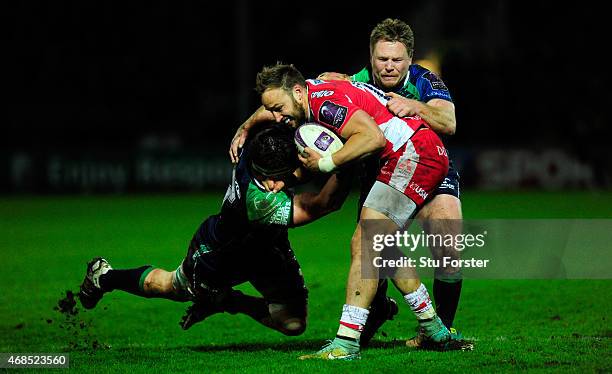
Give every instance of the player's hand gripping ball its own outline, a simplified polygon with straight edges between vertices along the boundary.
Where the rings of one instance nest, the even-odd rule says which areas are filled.
[[[323,157],[333,154],[342,148],[343,144],[340,138],[330,130],[323,126],[312,123],[307,123],[298,127],[295,133],[294,139],[299,153],[304,156],[304,148],[308,147],[318,153]]]

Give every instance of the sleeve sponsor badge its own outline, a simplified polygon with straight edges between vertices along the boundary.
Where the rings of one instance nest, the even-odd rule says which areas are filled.
[[[448,89],[441,79],[438,76],[431,72],[426,72],[423,76],[430,84],[433,89],[437,90],[441,90],[448,91]]]
[[[336,104],[328,100],[326,100],[321,106],[319,112],[319,121],[330,126],[338,129],[342,126],[345,120],[348,113],[348,108],[344,106]]]

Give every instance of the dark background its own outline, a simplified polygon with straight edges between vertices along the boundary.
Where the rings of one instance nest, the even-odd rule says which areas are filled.
[[[527,152],[525,158],[537,158],[547,149],[589,170],[590,177],[578,182],[560,183],[559,188],[609,188],[612,184],[608,146],[610,101],[607,56],[610,43],[604,11],[585,3],[562,6],[552,2],[479,1],[475,2],[413,1],[400,3],[296,2],[231,0],[222,2],[17,2],[4,11],[9,30],[4,56],[4,89],[5,116],[2,127],[2,192],[61,192],[196,189],[218,184],[214,181],[182,184],[180,178],[142,184],[135,179],[133,161],[152,154],[165,160],[223,160],[235,129],[260,104],[253,88],[256,73],[265,65],[281,61],[294,64],[309,78],[324,71],[357,72],[369,61],[368,40],[372,26],[389,16],[407,21],[415,31],[417,60],[434,51],[440,58],[442,78],[450,89],[457,107],[457,134],[445,141],[454,154],[464,176],[463,185],[479,188],[487,185],[480,164],[487,161],[487,151]],[[76,183],[90,169],[127,161],[127,179],[119,187],[111,182]],[[509,187],[546,188],[546,180],[534,184],[528,178]],[[547,168],[562,168],[566,161],[560,161]]]

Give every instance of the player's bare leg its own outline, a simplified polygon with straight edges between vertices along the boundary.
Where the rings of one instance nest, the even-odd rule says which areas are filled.
[[[96,258],[88,264],[88,272],[83,283],[79,296],[84,307],[88,309],[94,308],[104,293],[118,289],[138,296],[150,298],[163,298],[176,301],[187,301],[192,299],[176,280],[176,274],[177,270],[170,272],[163,269],[148,266],[132,269],[118,270],[112,269],[106,260],[101,258]],[[197,321],[192,321],[187,327],[182,323],[183,328],[188,328],[195,323],[212,314],[226,311],[232,313],[243,313],[266,326],[287,335],[295,336],[301,334],[305,330],[306,322],[304,317],[293,316],[285,305],[277,304],[268,304],[263,298],[246,295],[238,291],[232,291],[217,305],[209,305],[205,311],[206,315],[199,315]]]
[[[176,270],[171,272],[158,268],[156,268],[151,270],[145,278],[143,284],[143,291],[146,297],[151,297],[164,298],[177,301],[187,301],[187,299],[181,291],[176,289],[173,283],[174,274]]]
[[[230,290],[227,294],[221,297],[216,301],[216,305],[205,305],[205,312],[209,312],[206,316],[210,315],[211,309],[217,312],[227,312],[231,314],[241,313],[246,315],[265,326],[288,336],[296,336],[302,334],[306,328],[306,302],[298,303],[303,305],[296,307],[289,305],[274,303],[268,303],[264,298],[247,295],[237,290]],[[205,318],[197,319],[189,319],[189,313],[198,311],[190,311],[191,307],[181,323],[182,329],[187,329]],[[196,302],[191,308],[197,308],[201,306]]]
[[[361,252],[365,248],[373,248],[369,233],[362,236],[363,225],[375,223],[375,234],[393,234],[399,230],[397,224],[385,215],[373,209],[364,207],[362,211],[360,221],[351,242],[351,266],[347,283],[346,303],[343,308],[340,324],[336,337],[331,343],[314,354],[302,356],[302,359],[316,358],[327,359],[343,359],[347,360],[359,358],[359,340],[369,313],[368,308],[376,293],[378,282],[378,274],[374,268],[369,255],[371,251]],[[451,339],[450,333],[437,316],[425,287],[418,278],[413,268],[398,268],[396,275],[393,279],[394,283],[403,295],[405,300],[414,313],[427,338],[437,344],[443,344]],[[362,273],[362,269],[368,271],[367,277]]]
[[[346,292],[346,304],[362,308],[369,308],[378,287],[378,277],[370,277],[370,279],[364,279],[362,276],[362,253],[361,251],[362,245],[368,245],[368,243],[362,243],[362,229],[361,224],[358,224],[351,241],[351,261],[349,273],[347,281]],[[368,214],[371,210],[365,207],[362,213],[362,217],[368,217],[365,219],[373,219]]]
[[[426,337],[433,342],[438,343],[444,343],[450,339],[450,333],[442,323],[437,315],[433,307],[427,290],[420,280],[414,268],[410,267],[397,267],[391,280],[402,294],[405,300],[415,315],[420,326],[424,331]],[[375,234],[381,234],[385,235],[397,233],[400,228],[396,223],[385,215],[373,209],[364,208],[367,212],[368,219],[373,220],[376,224]],[[373,248],[371,247],[362,247],[365,248]]]
[[[327,359],[352,360],[360,358],[360,337],[369,315],[369,307],[376,293],[378,286],[378,275],[373,268],[369,277],[362,277],[362,247],[372,245],[367,242],[362,242],[362,225],[365,220],[373,220],[379,217],[380,213],[368,208],[362,208],[360,219],[351,241],[351,262],[347,282],[345,303],[343,307],[340,323],[335,339],[316,353],[302,356],[299,359]],[[369,264],[365,261],[364,265]]]

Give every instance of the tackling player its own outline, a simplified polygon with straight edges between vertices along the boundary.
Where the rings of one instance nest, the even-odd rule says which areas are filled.
[[[378,284],[378,279],[364,279],[361,275],[361,249],[372,247],[362,241],[361,233],[368,219],[384,223],[384,229],[390,233],[406,227],[427,198],[442,181],[448,170],[448,160],[441,140],[419,116],[399,118],[387,110],[388,99],[383,92],[367,84],[339,81],[305,80],[299,71],[291,65],[278,64],[272,67],[266,67],[258,74],[256,90],[260,93],[263,106],[250,118],[253,123],[270,115],[278,122],[295,127],[307,121],[313,121],[327,127],[346,140],[343,148],[333,154],[323,157],[306,147],[306,157],[300,156],[300,160],[308,169],[327,173],[335,171],[339,167],[371,155],[381,160],[378,175],[364,203],[359,222],[351,242],[351,263],[347,284],[346,300],[335,339],[316,353],[301,358],[339,359],[348,360],[360,358],[360,340]],[[433,308],[427,291],[412,268],[402,268],[391,278],[416,316],[425,338],[434,346],[444,349],[465,349],[461,342],[457,345]]]
[[[97,257],[87,265],[87,272],[79,293],[81,304],[88,309],[94,308],[106,292],[121,290],[142,297],[156,297],[179,301],[194,301],[180,323],[184,330],[215,313],[244,313],[266,326],[287,335],[300,335],[306,327],[307,292],[301,270],[289,243],[287,228],[303,225],[340,207],[348,192],[340,174],[331,178],[318,194],[304,193],[294,196],[291,192],[283,190],[275,194],[265,191],[261,183],[266,180],[283,180],[289,185],[295,178],[293,174],[299,164],[291,130],[285,126],[274,125],[262,130],[246,145],[238,163],[233,170],[232,181],[226,192],[220,213],[207,218],[193,236],[185,258],[177,269],[171,272],[148,265],[133,269],[114,270],[105,259]],[[249,296],[231,288],[245,282],[250,282],[263,297]]]
[[[442,135],[453,135],[456,129],[455,108],[450,94],[446,86],[435,74],[421,66],[412,63],[414,48],[414,37],[410,26],[398,19],[385,19],[373,28],[370,37],[370,65],[352,76],[336,73],[322,73],[319,79],[342,79],[368,83],[386,91],[390,99],[387,104],[388,109],[399,117],[418,115],[424,119],[434,131]],[[441,184],[431,195],[415,218],[421,221],[427,234],[453,235],[462,233],[462,216],[459,185],[459,175],[450,159],[449,171]],[[433,294],[437,313],[448,328],[454,333],[453,323],[458,306],[462,285],[462,278],[460,270],[449,266],[445,268],[437,268],[434,275]],[[375,180],[378,167],[377,160],[371,159],[365,163],[366,167],[362,183],[360,203],[364,201]],[[434,259],[440,259],[444,257],[458,258],[460,253],[452,247],[430,247]],[[411,346],[420,346],[422,339],[421,334],[406,343]]]

